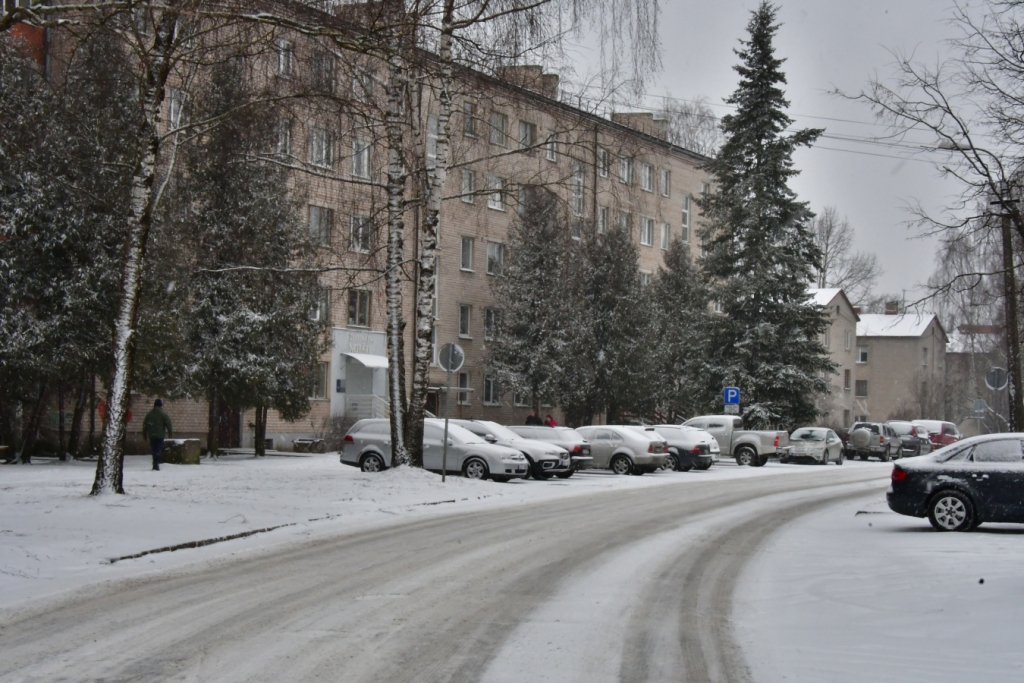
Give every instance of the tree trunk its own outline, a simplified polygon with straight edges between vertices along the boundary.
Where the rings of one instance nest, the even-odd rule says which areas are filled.
[[[6,457],[8,462],[13,461],[16,456],[15,445],[16,447],[15,410],[15,406],[3,389],[2,383],[0,383],[0,444],[7,446]]]
[[[439,44],[440,73],[436,157],[433,169],[427,168],[428,179],[416,298],[412,390],[409,404],[407,445],[412,466],[422,467],[423,420],[429,386],[429,374],[433,356],[434,311],[436,303],[437,253],[441,203],[448,167],[451,105],[450,86],[452,78],[452,44],[454,0],[445,0]],[[421,116],[416,128],[417,132],[430,119]]]
[[[91,495],[123,492],[123,463],[127,416],[135,348],[136,327],[147,243],[152,220],[155,182],[161,138],[158,129],[161,105],[164,98],[179,20],[177,12],[165,9],[156,24],[152,46],[142,59],[144,73],[140,90],[140,103],[143,116],[138,135],[140,149],[131,184],[130,205],[122,264],[120,299],[114,327],[113,374],[107,405],[106,426]]]
[[[265,457],[266,453],[266,432],[268,409],[266,406],[256,406],[254,444],[256,457]]]
[[[399,54],[392,53],[389,60],[389,77],[387,87],[386,132],[388,151],[387,190],[388,195],[387,214],[388,218],[387,269],[385,274],[388,366],[389,379],[390,419],[392,447],[392,465],[399,466],[409,463],[409,455],[405,446],[404,361],[401,336],[403,331],[401,267],[404,260],[404,225],[406,170],[403,160],[405,140],[403,120],[407,62],[399,49]],[[392,36],[398,41],[405,41],[399,28],[403,11],[402,4],[396,0],[389,0],[386,10]]]
[[[62,382],[58,384],[58,421],[59,425],[58,432],[58,457],[59,461],[63,462],[67,460],[67,453],[65,449],[65,431],[64,408],[64,385]]]
[[[89,417],[89,442],[88,453],[91,457],[95,452],[95,421],[97,405],[96,396],[96,376],[92,374],[90,382]]]
[[[208,455],[211,457],[216,457],[219,446],[218,442],[219,438],[219,415],[218,396],[215,388],[209,393],[208,408],[208,432],[207,437]]]
[[[73,459],[77,459],[81,446],[82,422],[88,398],[87,389],[85,382],[80,382],[77,388],[73,412],[72,423],[70,429],[67,451]]]
[[[22,443],[18,461],[23,464],[30,464],[32,455],[37,443],[41,424],[46,408],[48,389],[48,378],[43,377],[40,381],[37,397],[23,429]]]

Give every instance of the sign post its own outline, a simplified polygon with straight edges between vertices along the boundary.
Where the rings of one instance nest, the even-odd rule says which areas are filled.
[[[441,348],[439,354],[439,363],[446,371],[445,416],[444,431],[442,447],[442,482],[446,481],[446,473],[449,419],[451,384],[451,374],[461,369],[465,359],[464,351],[458,344],[446,343]]]
[[[723,391],[723,398],[725,413],[738,415],[740,411],[740,391],[738,387],[725,387]]]

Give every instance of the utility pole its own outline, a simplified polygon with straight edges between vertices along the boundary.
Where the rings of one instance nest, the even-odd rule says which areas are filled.
[[[1002,206],[1001,220],[1005,322],[1009,379],[1008,385],[1009,413],[1009,431],[1016,432],[1024,429],[1024,384],[1021,377],[1021,362],[1020,333],[1018,321],[1017,292],[1014,264],[1013,241],[1011,226],[1011,205],[1016,204],[1018,200],[1010,198],[1009,188],[1004,186],[1003,196],[998,197],[990,203]]]

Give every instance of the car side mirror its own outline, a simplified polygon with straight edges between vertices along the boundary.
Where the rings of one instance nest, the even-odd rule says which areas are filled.
[[[454,443],[452,439],[450,438],[448,439],[447,440],[447,445],[450,446],[454,445]]]
[[[497,438],[492,434],[486,434],[483,439],[489,443],[493,443],[497,442]]]

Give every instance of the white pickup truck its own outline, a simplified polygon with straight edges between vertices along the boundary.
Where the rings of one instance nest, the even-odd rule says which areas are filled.
[[[787,431],[759,431],[743,429],[743,420],[735,416],[725,415],[709,415],[692,418],[684,422],[684,426],[694,427],[708,431],[718,442],[723,457],[733,456],[738,465],[764,466],[770,457],[784,451],[789,447],[789,437]]]

